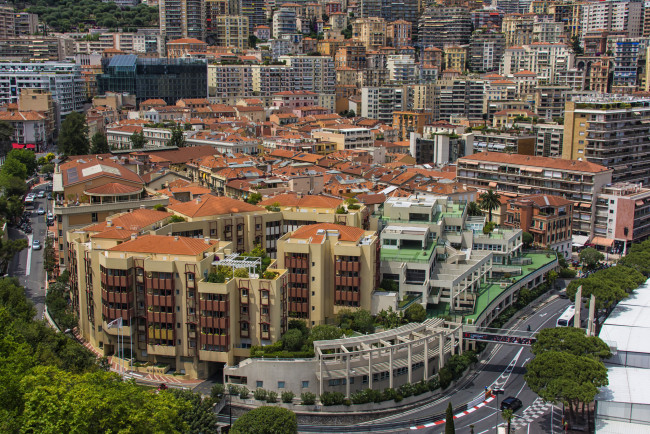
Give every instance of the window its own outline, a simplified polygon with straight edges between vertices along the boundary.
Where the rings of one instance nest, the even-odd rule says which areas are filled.
[[[96,213],[92,213],[91,216],[91,221],[93,222],[97,222],[98,220],[98,214]]]
[[[256,381],[256,387],[259,388],[263,388],[263,381],[258,381],[260,380]]]
[[[302,388],[308,388],[309,386],[309,381],[302,381]],[[261,387],[260,385],[259,387]]]
[[[278,389],[284,389],[285,387],[285,382],[283,381],[278,381]]]

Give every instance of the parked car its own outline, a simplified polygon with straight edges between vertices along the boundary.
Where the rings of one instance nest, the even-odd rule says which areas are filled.
[[[33,240],[32,245],[33,250],[39,250],[41,249],[41,245],[39,240]]]
[[[50,191],[47,195],[47,199],[50,200],[54,199],[53,198],[53,196],[51,192]]]
[[[45,196],[45,192],[44,190],[40,190],[37,195],[38,198],[44,198]]]
[[[522,402],[518,398],[510,396],[506,398],[501,402],[500,406],[500,410],[510,409],[514,412],[515,411],[522,407]]]
[[[45,210],[41,207],[39,207],[37,211],[38,216],[39,215],[43,215],[45,214]]]

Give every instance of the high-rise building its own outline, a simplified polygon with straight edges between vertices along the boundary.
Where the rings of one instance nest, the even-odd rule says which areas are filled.
[[[212,22],[213,29],[214,45],[225,47],[232,47],[238,50],[243,51],[248,47],[249,31],[248,17],[241,15],[222,15],[216,17]]]
[[[506,47],[525,45],[531,44],[533,41],[533,29],[535,21],[535,14],[527,14],[523,15],[519,14],[515,14],[511,15],[507,15],[502,19],[501,30],[505,35]]]
[[[13,6],[5,5],[0,5],[0,38],[12,37],[16,36],[15,29],[15,12]]]
[[[238,12],[236,13],[248,17],[249,27],[249,34],[252,34],[257,26],[263,25],[267,24],[266,16],[264,8],[265,4],[264,0],[233,0],[239,3]]]
[[[472,33],[469,46],[469,66],[472,71],[483,72],[498,71],[505,47],[505,38],[504,34],[495,30],[480,29]]]
[[[25,12],[15,13],[15,30],[16,36],[27,36],[36,34],[38,31],[38,15],[31,13]]]
[[[423,49],[433,46],[442,49],[448,45],[464,45],[469,43],[472,30],[472,22],[471,17],[467,9],[458,7],[446,7],[432,6],[427,8],[420,18],[418,24],[418,44]]]
[[[647,122],[650,118],[650,100],[631,97],[627,98],[603,96],[599,97],[574,97],[572,101],[567,101],[564,115],[565,125],[562,157],[568,159],[582,159],[614,169],[613,182],[623,181],[647,184],[650,179],[650,127]]]
[[[361,90],[361,111],[360,115],[365,118],[375,119],[388,124],[392,123],[393,119],[393,112],[407,109],[407,105],[408,93],[404,87],[363,87]]]
[[[273,38],[279,38],[283,35],[288,34],[292,34],[297,33],[297,16],[295,11],[291,8],[282,7],[277,11],[273,14]]]
[[[449,122],[451,118],[457,116],[475,120],[484,118],[483,104],[483,100],[486,84],[484,80],[480,80],[467,78],[459,78],[448,80],[442,80],[437,84],[440,88],[439,119]]]
[[[354,39],[361,41],[367,50],[377,50],[386,45],[387,39],[387,29],[386,22],[383,18],[373,17],[361,18],[352,22],[352,35]]]
[[[562,155],[564,135],[564,125],[539,123],[534,126],[534,130],[536,134],[536,142],[535,155],[537,156],[550,157],[561,157]]]
[[[185,38],[193,38],[205,40],[206,20],[206,8],[204,0],[161,0],[159,4],[160,12],[160,28],[163,41]]]
[[[617,93],[631,93],[635,91],[637,87],[639,58],[641,42],[637,39],[621,38],[608,38],[608,50],[612,51],[613,69],[611,88],[612,92]]]
[[[207,78],[207,65],[204,59],[195,59],[139,58],[135,55],[118,55],[108,59],[104,59],[104,73],[97,77],[99,93],[104,95],[107,91],[120,92],[125,92],[136,95],[138,103],[148,99],[163,99],[169,104],[175,104],[177,100],[185,98],[206,98],[208,89]]]
[[[582,4],[580,21],[581,29],[581,38],[584,39],[588,32],[596,30],[605,31],[624,32],[625,36],[633,38],[642,36],[643,30],[643,2],[615,0],[608,0],[597,2],[589,2]]]
[[[336,82],[336,74],[334,64],[334,60],[328,56],[310,56],[300,55],[298,56],[281,56],[278,61],[285,61],[287,65],[293,70],[294,80],[294,90],[303,91],[308,91],[323,94],[327,94],[334,93]]]

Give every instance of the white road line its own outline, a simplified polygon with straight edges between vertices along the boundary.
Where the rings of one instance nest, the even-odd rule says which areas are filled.
[[[27,263],[25,267],[25,275],[29,277],[31,270],[31,258],[33,249],[32,248],[32,244],[33,236],[32,234],[28,234],[27,239],[28,239],[28,243],[27,250],[28,248],[27,257]]]

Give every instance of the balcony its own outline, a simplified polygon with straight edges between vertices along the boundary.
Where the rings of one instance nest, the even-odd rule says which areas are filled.
[[[153,327],[149,327],[148,334],[149,339],[155,339],[174,340],[174,330],[172,329],[157,329]]]
[[[133,279],[132,275],[126,276],[116,276],[106,275],[105,273],[101,273],[100,278],[101,282],[106,285],[110,286],[127,287],[132,287]]]
[[[335,277],[335,282],[336,286],[346,286],[359,287],[360,283],[360,278],[358,277],[336,276]]]
[[[104,303],[126,303],[131,304],[133,301],[133,294],[131,291],[127,292],[118,292],[102,290],[102,299]]]
[[[302,274],[290,273],[289,276],[289,282],[294,283],[308,283],[308,278],[307,274]]]
[[[307,313],[308,311],[308,303],[303,303],[289,302],[288,304],[288,308],[289,312]]]
[[[174,285],[172,279],[160,279],[146,278],[146,289],[163,289],[172,290]]]
[[[206,300],[200,300],[200,311],[228,312],[228,304],[226,301]]]
[[[225,335],[210,334],[200,333],[200,346],[206,345],[219,346],[229,347],[229,335],[225,334]]]
[[[201,327],[206,327],[222,329],[227,329],[229,325],[229,317],[219,317],[201,316],[200,323]]]
[[[286,261],[285,268],[301,268],[303,269],[308,268],[308,260],[305,258],[287,258]]]
[[[288,297],[293,298],[307,299],[309,297],[309,293],[308,289],[296,288],[289,288],[288,291]]]
[[[358,272],[360,269],[360,263],[357,261],[337,261],[335,264],[335,270],[338,271],[354,271]]]
[[[106,322],[108,323],[120,317],[124,320],[128,320],[133,317],[135,312],[133,308],[127,309],[118,309],[110,308],[104,304],[102,307],[102,313],[104,317]]]
[[[147,306],[153,306],[172,307],[176,304],[173,295],[166,296],[147,294]]]
[[[147,322],[166,323],[174,323],[174,313],[160,312],[148,311],[147,314]]]
[[[335,290],[335,301],[346,301],[359,302],[360,298],[360,294],[359,292],[347,291],[341,291],[337,290],[336,292]]]

